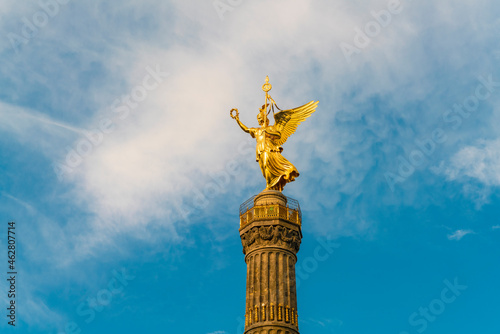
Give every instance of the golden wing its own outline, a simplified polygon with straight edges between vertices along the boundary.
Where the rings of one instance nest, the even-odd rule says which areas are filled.
[[[304,105],[293,109],[281,111],[281,112],[274,114],[275,122],[274,128],[281,133],[281,137],[273,141],[278,147],[285,143],[289,136],[291,136],[296,130],[298,125],[311,115],[315,110],[317,106],[319,101],[312,101]]]

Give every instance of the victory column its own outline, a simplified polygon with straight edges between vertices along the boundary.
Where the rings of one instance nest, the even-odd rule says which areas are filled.
[[[266,181],[266,188],[260,193],[252,197],[240,206],[240,234],[247,267],[245,334],[299,334],[297,304],[295,266],[302,237],[301,228],[301,210],[297,201],[282,194],[284,186],[298,177],[299,173],[293,164],[281,155],[282,146],[295,131],[298,125],[314,112],[319,102],[312,101],[300,107],[282,111],[268,93],[272,87],[267,76],[266,83],[261,87],[265,93],[265,103],[259,110],[257,117],[260,127],[249,128],[240,122],[238,109],[231,109],[230,114],[242,129],[256,139],[256,160]],[[272,112],[275,120],[274,125],[269,125],[268,115]],[[275,113],[275,109],[280,111]]]

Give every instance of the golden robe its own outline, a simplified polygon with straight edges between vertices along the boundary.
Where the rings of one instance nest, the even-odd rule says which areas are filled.
[[[275,140],[280,138],[281,134],[272,125],[264,128],[255,128],[249,129],[252,137],[256,138],[257,142],[256,151],[256,160],[259,164],[263,175],[266,180],[266,189],[277,190],[282,191],[285,184],[293,181],[299,176],[299,172],[294,165],[281,155],[283,148],[275,143]]]

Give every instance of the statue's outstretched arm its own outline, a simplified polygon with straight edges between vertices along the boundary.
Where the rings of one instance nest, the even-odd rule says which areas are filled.
[[[238,110],[236,109],[232,109],[230,113],[231,117],[236,120],[236,121],[240,127],[244,132],[249,133],[253,138],[254,136],[254,132],[252,128],[249,128],[242,123],[239,119],[239,117]],[[233,110],[237,111],[235,115],[232,114]]]
[[[236,118],[236,120],[241,129],[245,132],[250,133],[250,129],[242,123],[239,119],[240,118]]]

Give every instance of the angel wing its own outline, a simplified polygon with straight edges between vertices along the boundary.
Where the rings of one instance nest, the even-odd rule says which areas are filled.
[[[281,133],[281,137],[273,142],[277,145],[280,146],[285,143],[289,136],[291,136],[296,130],[298,125],[311,115],[315,110],[317,106],[319,101],[312,101],[304,105],[293,109],[288,110],[284,110],[274,114],[275,122],[274,128]]]

